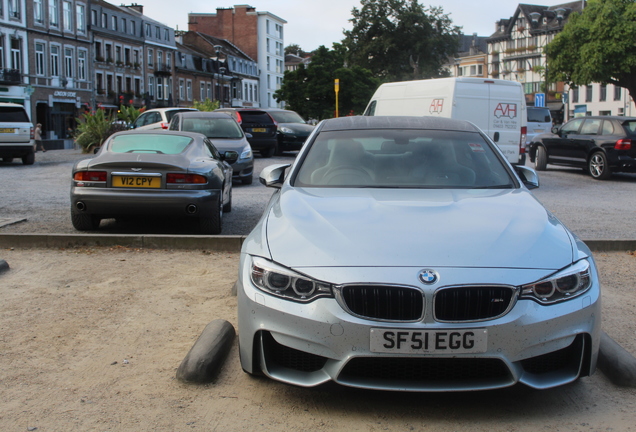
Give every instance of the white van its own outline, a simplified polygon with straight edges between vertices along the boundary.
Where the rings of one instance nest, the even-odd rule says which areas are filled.
[[[375,92],[365,111],[365,116],[437,116],[470,121],[484,131],[498,146],[507,159],[514,164],[522,162],[525,151],[527,124],[525,96],[521,84],[513,81],[495,79],[458,77],[388,83],[382,84]]]

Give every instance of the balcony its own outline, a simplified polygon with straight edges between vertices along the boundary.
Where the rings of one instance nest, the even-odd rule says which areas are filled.
[[[21,84],[22,76],[21,78],[21,73],[19,70],[11,69],[0,69],[0,84],[17,85]]]
[[[172,72],[171,67],[168,66],[164,64],[159,64],[155,67],[154,74],[156,76],[171,76]]]

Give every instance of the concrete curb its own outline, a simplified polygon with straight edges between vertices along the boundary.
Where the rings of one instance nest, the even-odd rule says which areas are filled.
[[[598,368],[609,378],[611,382],[618,386],[627,387],[636,387],[636,358],[629,353],[621,346],[604,332],[602,332],[601,337],[598,361]]]
[[[168,249],[202,249],[214,251],[239,252],[246,236],[236,235],[221,235],[215,236],[193,235],[147,235],[125,234],[0,234],[0,248],[57,248],[85,246],[119,246],[143,248]],[[636,249],[636,240],[613,240],[584,240],[585,244],[594,252],[631,251]]]
[[[187,383],[209,383],[217,376],[232,346],[235,335],[235,329],[229,322],[221,319],[218,319],[211,322],[206,326],[201,334],[180,365],[176,373],[176,378]]]
[[[95,234],[0,234],[0,248],[54,248],[104,246],[121,246],[137,248],[162,249],[200,249],[223,252],[239,252],[246,236],[236,236],[224,235],[214,236],[192,235],[157,235]]]

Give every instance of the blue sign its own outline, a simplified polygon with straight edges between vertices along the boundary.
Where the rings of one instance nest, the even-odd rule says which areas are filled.
[[[543,93],[536,93],[535,95],[534,106],[537,107],[545,107],[545,94]]]

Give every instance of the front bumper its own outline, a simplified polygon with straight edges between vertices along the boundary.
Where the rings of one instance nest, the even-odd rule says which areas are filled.
[[[216,189],[198,190],[137,190],[83,187],[73,186],[71,192],[71,204],[74,208],[78,208],[78,202],[83,203],[83,212],[103,218],[129,216],[196,217],[213,214],[217,210],[218,200],[221,199],[221,191]],[[194,205],[196,210],[192,212],[192,207],[188,211],[189,205]]]
[[[266,294],[252,286],[243,255],[237,285],[241,365],[247,372],[258,373],[260,368],[268,377],[291,384],[309,387],[332,381],[348,386],[371,389],[417,391],[454,391],[495,389],[522,383],[534,388],[543,389],[565,384],[594,372],[600,339],[600,294],[597,275],[593,269],[593,286],[584,294],[571,300],[550,306],[543,306],[531,300],[519,300],[507,314],[499,318],[481,322],[443,323],[432,320],[432,292],[425,291],[426,315],[422,321],[409,323],[383,322],[356,317],[347,312],[335,298],[322,298],[306,304],[292,302]],[[370,328],[438,330],[467,329],[488,329],[487,351],[479,354],[410,354],[376,353],[370,350]],[[398,280],[405,276],[412,277],[414,269],[391,269]],[[360,276],[364,273],[372,280],[369,269],[361,269]],[[511,273],[522,270],[505,270]]]
[[[246,160],[239,160],[231,165],[233,170],[233,179],[238,180],[248,177],[251,177],[253,174],[253,158]]]
[[[304,144],[307,139],[309,135],[284,134],[280,133],[278,135],[278,141],[279,149],[282,150],[289,151],[300,150]]]

